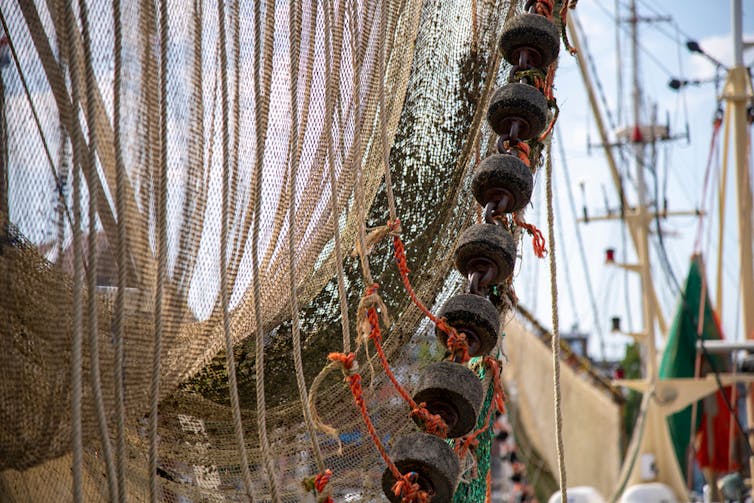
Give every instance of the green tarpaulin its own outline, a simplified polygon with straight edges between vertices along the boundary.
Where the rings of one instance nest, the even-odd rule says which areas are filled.
[[[703,275],[699,256],[692,257],[689,271],[667,340],[659,370],[659,379],[693,377],[695,368],[697,329],[702,291]],[[687,451],[691,437],[692,406],[689,406],[668,418],[669,427],[677,458],[685,475],[687,468]],[[703,339],[721,339],[721,334],[706,291],[705,293],[704,320],[702,334]],[[701,402],[698,402],[695,432],[701,419]],[[722,370],[723,362],[716,359],[714,363],[717,369]]]

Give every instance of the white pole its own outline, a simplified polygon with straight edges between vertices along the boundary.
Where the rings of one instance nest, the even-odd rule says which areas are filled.
[[[742,0],[731,0],[731,10],[732,14],[731,19],[731,28],[733,43],[733,49],[734,59],[733,66],[738,67],[743,66],[742,20],[743,16],[742,11]]]

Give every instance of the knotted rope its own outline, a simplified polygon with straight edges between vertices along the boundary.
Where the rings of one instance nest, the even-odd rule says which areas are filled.
[[[332,362],[325,369],[340,368],[358,407],[367,430],[374,445],[385,462],[396,481],[392,488],[395,495],[401,497],[402,503],[428,503],[431,496],[417,484],[418,474],[411,472],[404,475],[400,472],[387,453],[378,435],[369,415],[363,394],[362,381],[361,375],[356,370],[355,353],[330,353],[327,358]]]
[[[468,345],[465,335],[456,331],[455,328],[449,325],[444,318],[437,317],[428,309],[418,297],[415,292],[410,281],[409,274],[410,270],[408,267],[404,244],[401,239],[399,234],[400,230],[400,221],[396,219],[388,222],[387,226],[392,229],[391,234],[393,239],[394,255],[404,287],[413,303],[439,330],[447,334],[447,339],[446,346],[451,355],[450,358],[461,363],[465,363],[470,360],[470,356],[468,352]]]
[[[316,476],[305,479],[303,483],[305,490],[315,494],[317,503],[334,503],[334,500],[331,495],[331,488],[328,484],[332,476],[332,472],[329,468],[324,471],[316,475]]]
[[[393,373],[383,349],[381,331],[379,325],[379,317],[375,308],[370,306],[367,311],[367,318],[371,329],[370,331],[369,338],[375,346],[379,359],[385,373],[398,393],[409,406],[411,410],[410,415],[424,431],[442,438],[447,438],[448,428],[441,416],[429,412],[426,408],[426,403],[421,403],[417,404],[399,382]],[[378,286],[376,284],[367,289],[367,293],[374,295]]]

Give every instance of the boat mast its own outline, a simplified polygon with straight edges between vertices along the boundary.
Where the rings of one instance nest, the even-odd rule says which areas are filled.
[[[637,245],[638,263],[640,271],[643,306],[643,317],[647,351],[646,357],[646,378],[653,383],[657,377],[657,361],[656,354],[654,305],[648,294],[651,284],[651,269],[649,257],[648,232],[649,218],[647,210],[646,191],[644,176],[644,164],[645,142],[641,132],[641,100],[642,94],[639,76],[638,35],[639,19],[637,13],[636,0],[631,0],[630,9],[632,68],[632,93],[634,128],[632,138],[636,171],[638,206],[635,214],[630,217],[638,220],[637,231]],[[654,136],[654,123],[650,130]]]
[[[742,0],[731,0],[732,35],[734,63],[728,74],[722,97],[726,102],[726,108],[732,123],[733,141],[736,170],[739,235],[739,249],[742,298],[741,297],[745,338],[754,340],[754,281],[752,247],[752,196],[751,181],[746,158],[747,145],[747,103],[753,96],[750,76],[743,63],[742,14]],[[747,395],[747,419],[749,426],[754,425],[754,398],[751,389]],[[754,457],[749,460],[751,473],[754,474]],[[754,443],[754,432],[750,428],[749,443]]]

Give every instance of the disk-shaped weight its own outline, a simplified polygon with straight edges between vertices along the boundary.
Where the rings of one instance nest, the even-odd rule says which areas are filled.
[[[436,436],[424,433],[416,432],[397,438],[390,452],[391,459],[401,473],[415,472],[418,476],[417,482],[421,488],[429,493],[433,503],[443,503],[450,502],[457,485],[460,469],[458,457],[445,441]],[[400,503],[401,498],[393,493],[392,488],[396,480],[391,471],[387,468],[382,475],[382,489],[390,502]]]
[[[483,297],[471,294],[460,294],[450,298],[441,309],[437,316],[444,318],[448,324],[460,333],[465,335],[469,345],[469,354],[473,357],[485,355],[495,347],[498,338],[499,318],[497,310],[490,301]],[[444,346],[447,346],[448,334],[436,328],[436,336]]]
[[[524,83],[509,83],[497,89],[493,96],[488,110],[487,119],[490,126],[496,134],[507,137],[511,135],[511,131],[515,121],[518,125],[518,131],[515,137],[521,140],[531,139],[539,135],[544,129],[547,124],[548,105],[544,95],[534,87]]]
[[[476,424],[478,414],[482,403],[484,391],[480,380],[475,373],[462,364],[446,361],[442,361],[431,364],[423,370],[413,396],[414,401],[418,403],[424,403],[430,413],[440,415],[448,427],[448,438],[456,438],[464,435],[472,430]]]
[[[524,13],[511,18],[505,25],[498,46],[505,60],[514,65],[518,65],[521,51],[528,49],[528,63],[531,67],[544,68],[557,59],[559,51],[560,41],[558,30],[552,21],[541,15],[528,13]]]
[[[485,286],[503,283],[512,273],[515,262],[515,244],[512,235],[500,225],[483,223],[473,225],[464,230],[458,241],[454,252],[456,267],[461,274],[467,277],[471,273],[478,271],[484,273],[485,279],[481,286]]]
[[[510,213],[522,209],[530,200],[533,188],[533,177],[530,170],[521,159],[515,156],[506,154],[493,154],[482,161],[476,169],[473,175],[471,188],[475,198],[480,205],[484,206],[491,201],[499,201],[504,196],[508,197],[508,202],[503,211]]]

